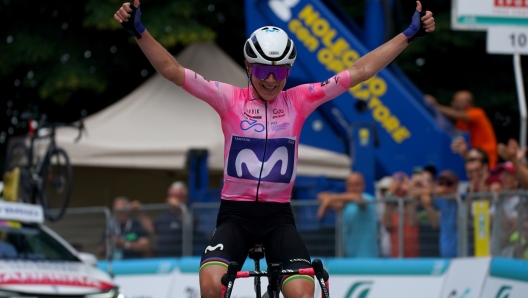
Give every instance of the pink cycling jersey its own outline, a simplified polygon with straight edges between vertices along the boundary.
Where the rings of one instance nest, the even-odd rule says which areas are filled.
[[[307,117],[319,106],[343,93],[350,88],[350,74],[346,70],[321,83],[305,84],[280,92],[276,99],[266,102],[253,96],[251,88],[241,88],[219,82],[207,80],[193,71],[186,69],[183,89],[198,98],[206,102],[219,114],[225,141],[224,146],[224,183],[220,198],[226,200],[289,203],[295,178],[298,156],[298,146],[302,126]]]

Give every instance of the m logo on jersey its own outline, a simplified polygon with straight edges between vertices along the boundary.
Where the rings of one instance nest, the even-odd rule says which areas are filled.
[[[282,183],[289,183],[293,175],[295,146],[295,139],[284,138],[270,139],[266,140],[262,139],[233,136],[230,150],[227,162],[227,175],[238,178],[256,180]],[[266,147],[266,156],[263,157],[265,145]]]

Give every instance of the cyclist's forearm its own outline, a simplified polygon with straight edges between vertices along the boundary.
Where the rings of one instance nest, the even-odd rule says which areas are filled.
[[[167,50],[157,41],[151,36],[147,30],[141,35],[142,39],[135,39],[143,52],[154,68],[164,77],[179,86],[182,86],[184,82],[185,70]]]
[[[348,70],[350,74],[351,86],[354,86],[369,79],[384,68],[398,56],[409,44],[408,39],[403,34],[399,34],[394,38],[365,55],[355,62]]]

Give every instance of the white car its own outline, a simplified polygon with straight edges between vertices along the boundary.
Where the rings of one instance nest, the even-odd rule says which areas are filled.
[[[96,257],[90,254],[79,253],[57,234],[44,225],[43,211],[40,206],[28,204],[0,201],[0,297],[24,297],[113,298],[123,298],[124,296],[108,274],[96,267]]]

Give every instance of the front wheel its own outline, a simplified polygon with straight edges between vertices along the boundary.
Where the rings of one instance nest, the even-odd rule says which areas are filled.
[[[40,202],[43,208],[46,219],[53,222],[59,220],[64,214],[68,206],[71,195],[73,178],[73,171],[67,154],[62,148],[55,148],[51,153],[42,168],[41,173],[42,182],[39,193]]]

